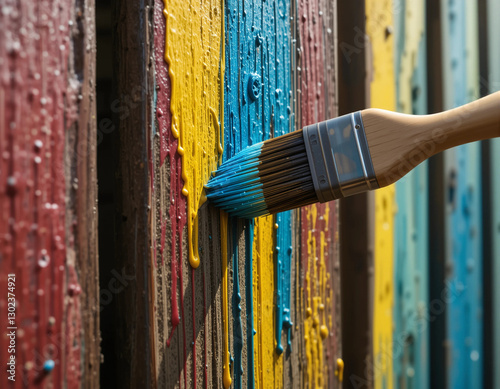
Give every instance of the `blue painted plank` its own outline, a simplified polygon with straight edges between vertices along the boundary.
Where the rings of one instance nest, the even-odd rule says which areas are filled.
[[[395,321],[394,346],[396,387],[405,388],[429,388],[429,316],[427,304],[428,298],[428,184],[427,163],[423,163],[396,184],[396,194],[397,212],[395,216],[395,298],[394,317]],[[397,37],[396,67],[399,77],[396,77],[398,110],[406,113],[425,114],[427,109],[426,53],[425,18],[425,1],[399,1],[396,5],[398,19],[396,27]]]
[[[293,121],[291,102],[290,2],[282,0],[259,2],[243,2],[236,0],[226,0],[225,5],[225,51],[226,57],[224,86],[225,102],[225,121],[224,125],[225,147],[223,160],[227,160],[248,146],[290,132]],[[275,264],[276,300],[269,296],[270,301],[275,303],[276,325],[275,333],[277,353],[282,352],[281,335],[283,326],[288,329],[291,325],[290,306],[290,287],[292,244],[291,211],[276,215],[276,221],[279,227],[275,232],[275,243],[274,254]],[[234,388],[240,388],[243,374],[247,375],[249,388],[254,387],[254,338],[252,287],[252,266],[253,222],[247,222],[245,228],[246,252],[245,265],[247,332],[244,343],[234,345]],[[241,339],[241,320],[238,305],[241,298],[238,283],[239,273],[233,272],[233,316],[234,320],[233,339]],[[242,347],[246,347],[247,363],[247,372],[243,372],[241,364]],[[233,269],[237,269],[237,256],[238,246],[233,246]],[[248,84],[252,82],[261,84],[254,96]]]
[[[453,389],[477,387],[482,387],[482,308],[482,289],[481,200],[480,147],[478,143],[458,147],[445,153],[445,176],[447,180],[448,199],[446,210],[446,279],[443,288],[443,301],[446,305],[448,358],[447,363],[448,369],[447,373],[448,387]],[[442,1],[443,10],[444,44],[444,73],[445,108],[450,108],[464,104],[477,97],[478,75],[477,65],[478,59],[474,47],[470,45],[472,38],[477,32],[477,17],[474,20],[474,12],[477,16],[477,5],[463,0]]]
[[[491,201],[490,208],[491,216],[491,225],[486,227],[491,229],[492,237],[491,241],[493,246],[491,249],[493,261],[492,268],[493,272],[492,277],[492,298],[493,340],[493,387],[500,388],[500,139],[496,139],[489,142],[490,150],[490,167],[491,193],[490,197]],[[500,15],[500,0],[487,0],[487,12],[488,18],[487,22],[488,34],[488,58],[489,72],[488,79],[490,92],[500,91],[500,46],[497,39],[500,35],[500,24],[498,21],[498,15]]]

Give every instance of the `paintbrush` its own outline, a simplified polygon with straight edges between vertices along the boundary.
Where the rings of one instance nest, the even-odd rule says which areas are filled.
[[[500,91],[463,106],[436,114],[428,115],[408,115],[377,109],[367,109],[304,127],[300,130],[250,146],[222,164],[205,186],[207,198],[216,206],[235,216],[250,218],[281,212],[317,202],[325,202],[380,188],[395,182],[429,157],[450,148],[467,143],[500,136]]]

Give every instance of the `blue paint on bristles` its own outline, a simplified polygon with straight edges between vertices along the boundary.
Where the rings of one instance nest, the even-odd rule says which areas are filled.
[[[317,202],[317,197],[315,193],[303,138],[301,130],[275,138],[247,147],[235,156],[223,163],[206,185],[207,198],[216,206],[233,215],[244,218],[252,218],[284,211]]]

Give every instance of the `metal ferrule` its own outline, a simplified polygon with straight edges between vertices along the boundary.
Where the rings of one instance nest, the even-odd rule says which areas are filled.
[[[325,202],[379,188],[369,150],[361,115],[360,111],[312,125],[303,128],[303,135],[316,194],[320,202]]]

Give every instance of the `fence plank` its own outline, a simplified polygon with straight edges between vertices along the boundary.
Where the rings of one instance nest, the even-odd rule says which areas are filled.
[[[302,297],[300,324],[302,328],[301,335],[304,340],[303,351],[305,355],[303,375],[302,379],[305,387],[337,387],[343,377],[338,369],[342,367],[340,343],[340,322],[339,295],[340,285],[338,259],[338,236],[336,202],[325,204],[316,204],[300,209],[301,240],[299,272],[301,273],[299,291]],[[298,1],[298,13],[295,17],[299,42],[297,64],[297,95],[298,107],[297,124],[298,128],[337,116],[337,67],[335,51],[336,43],[334,32],[336,28],[336,2],[312,1]]]
[[[395,292],[395,324],[394,339],[395,377],[398,387],[404,388],[419,387],[429,387],[429,327],[431,319],[428,304],[428,186],[427,161],[423,163],[396,184],[397,211],[395,225],[395,276],[394,280]],[[397,76],[396,80],[398,97],[397,101],[398,111],[413,114],[425,114],[427,110],[426,33],[425,26],[425,1],[401,1],[396,5],[398,22],[396,29],[398,36],[396,59]]]
[[[375,194],[375,218],[374,222],[375,236],[373,300],[373,374],[374,388],[393,388],[393,341],[392,337],[394,293],[393,282],[393,264],[394,203],[395,189],[393,185],[379,190]],[[394,41],[393,31],[394,25],[393,5],[391,1],[378,2],[366,0],[366,31],[369,41],[368,51],[372,69],[370,87],[370,107],[395,110]]]
[[[374,206],[372,194],[354,196],[341,200],[339,216],[340,234],[342,330],[342,351],[345,365],[343,387],[373,387],[372,366],[372,312],[370,303],[373,271],[373,216]],[[338,3],[338,77],[343,81],[338,84],[339,94],[339,115],[345,114],[365,108],[369,99],[369,91],[368,86],[370,69],[367,63],[367,51],[365,37],[365,1],[344,2]]]
[[[96,186],[95,153],[95,40],[94,7],[90,2],[52,1],[38,1],[34,9],[32,4],[4,3],[0,21],[2,28],[0,34],[0,149],[2,156],[0,164],[0,228],[1,316],[7,319],[14,306],[6,297],[9,291],[15,299],[15,314],[9,323],[15,333],[14,337],[0,336],[0,359],[6,364],[10,356],[15,356],[15,381],[11,387],[91,388],[98,385],[100,364],[98,295]],[[4,386],[11,375],[4,369],[1,378]],[[15,353],[8,352],[8,346],[15,336]],[[15,285],[7,283],[9,274],[14,274]]]
[[[459,147],[445,153],[445,174],[448,196],[445,210],[446,220],[446,260],[445,269],[446,279],[443,288],[448,292],[447,311],[447,348],[448,384],[450,388],[465,386],[482,386],[482,309],[482,250],[480,245],[481,227],[481,181],[479,155],[479,143]],[[445,108],[449,108],[463,104],[478,97],[478,59],[476,47],[477,33],[477,4],[473,3],[454,2],[450,3],[442,2],[442,21],[445,40],[443,68],[451,70],[444,72]]]

